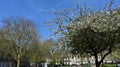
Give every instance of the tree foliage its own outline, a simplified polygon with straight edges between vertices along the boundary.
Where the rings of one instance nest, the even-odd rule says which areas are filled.
[[[117,9],[112,9],[109,7],[107,11],[102,10],[94,11],[89,10],[91,11],[85,12],[81,7],[80,9],[77,16],[76,17],[74,11],[72,12],[71,13],[68,9],[66,13],[66,10],[65,10],[61,12],[56,13],[57,15],[55,19],[54,19],[55,24],[57,24],[58,28],[57,27],[57,32],[55,32],[55,34],[59,33],[60,35],[62,32],[62,35],[65,39],[69,48],[70,51],[75,54],[90,54],[90,55],[95,57],[95,59],[96,67],[99,67],[100,65],[107,55],[111,54],[112,51],[115,51],[116,48],[120,47],[119,45],[120,43],[120,21],[120,12],[118,8]],[[100,60],[98,60],[98,56],[100,53],[104,53]],[[110,2],[110,7],[112,3],[113,2]],[[69,15],[69,11],[71,15],[73,16]]]
[[[38,34],[36,30],[35,24],[31,20],[20,17],[11,17],[9,18],[3,18],[2,21],[3,26],[2,24],[0,35],[1,33],[1,43],[5,46],[4,48],[5,50],[3,51],[7,52],[7,54],[10,58],[12,60],[16,63],[18,58],[18,53],[20,56],[19,55],[19,60],[20,60],[27,55],[28,52],[29,54],[28,50],[29,52],[29,47],[30,45],[38,43],[37,40],[38,42]]]

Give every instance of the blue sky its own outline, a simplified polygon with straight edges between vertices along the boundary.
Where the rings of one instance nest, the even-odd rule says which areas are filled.
[[[46,22],[53,18],[54,17],[53,10],[65,9],[69,7],[73,7],[74,8],[76,7],[76,3],[79,2],[79,3],[82,7],[85,2],[87,7],[92,7],[96,9],[101,8],[103,8],[104,5],[110,1],[111,0],[0,0],[0,20],[3,17],[19,16],[27,18],[33,20],[38,27],[38,31],[39,31],[42,38],[43,39],[47,39],[51,38],[51,34],[52,32],[48,30],[48,27],[43,23]],[[116,1],[114,5],[115,6],[120,6],[120,0],[114,0]]]

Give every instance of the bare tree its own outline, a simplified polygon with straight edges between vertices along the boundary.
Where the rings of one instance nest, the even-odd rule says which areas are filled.
[[[2,20],[3,26],[2,26],[0,34],[1,34],[1,40],[4,45],[6,45],[5,47],[7,48],[6,52],[7,52],[9,56],[14,62],[15,64],[16,62],[17,67],[21,66],[20,65],[20,61],[28,52],[29,47],[30,45],[38,43],[37,40],[38,42],[38,34],[36,28],[36,26],[32,20],[31,22],[31,20],[19,17],[11,17],[9,18],[3,18]]]

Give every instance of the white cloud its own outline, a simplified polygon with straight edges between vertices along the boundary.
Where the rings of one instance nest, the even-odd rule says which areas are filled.
[[[48,9],[38,9],[38,12],[50,12],[51,10],[52,9],[46,10]]]
[[[70,0],[65,0],[57,4],[57,6],[53,8],[47,9],[38,9],[39,12],[50,12],[61,6],[67,2],[68,1]]]
[[[68,1],[69,0],[65,0],[63,1],[59,3],[58,3],[57,7],[59,7]]]
[[[30,16],[31,17],[38,15],[40,12],[48,13],[52,13],[55,9],[61,6],[67,2],[68,1],[70,0],[63,0],[63,1],[57,4],[56,7],[48,9],[43,9],[41,8],[36,11],[34,15]]]

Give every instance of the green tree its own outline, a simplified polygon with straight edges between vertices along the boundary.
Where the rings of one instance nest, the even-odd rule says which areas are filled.
[[[43,43],[43,45],[41,45],[41,50],[43,55],[43,59],[49,62],[51,62],[51,66],[55,65],[55,63],[60,63],[62,60],[63,62],[63,60],[66,56],[67,52],[68,51],[63,48],[63,44],[60,43],[60,42],[50,39],[49,40],[45,40]]]
[[[37,63],[38,65],[41,60],[42,62],[44,55],[43,57],[43,53],[41,49],[42,47],[41,48],[41,43],[36,43],[38,44],[33,44],[29,47],[29,51],[30,51],[28,55],[30,62],[30,63],[34,63],[35,65],[35,67],[37,66]]]
[[[20,60],[27,55],[28,51],[30,45],[37,43],[38,39],[38,34],[36,30],[36,26],[32,20],[31,22],[31,20],[20,17],[11,17],[9,18],[3,18],[2,21],[3,26],[2,24],[0,35],[1,33],[1,39],[2,45],[3,43],[6,49],[7,47],[6,52],[9,54],[7,54],[16,65],[14,66],[16,67],[17,64],[17,67],[21,66],[20,65]]]
[[[85,12],[81,7],[79,14],[80,12],[79,16],[78,16],[73,13],[76,11],[70,12],[69,10],[59,11],[61,12],[56,12],[57,15],[53,22],[55,22],[55,25],[56,23],[58,27],[56,32],[55,33],[55,34],[59,34],[63,33],[62,34],[66,41],[70,51],[75,54],[88,54],[92,56],[94,56],[95,60],[96,67],[99,67],[107,55],[108,55],[112,53],[112,51],[116,51],[114,50],[119,47],[120,41],[119,42],[120,36],[120,14],[119,10],[116,10],[108,9],[108,11],[100,10],[95,12],[90,10],[91,11]],[[101,58],[102,59],[98,59],[98,56],[101,54],[99,53],[104,53]],[[74,16],[68,15],[72,13],[72,14]]]

